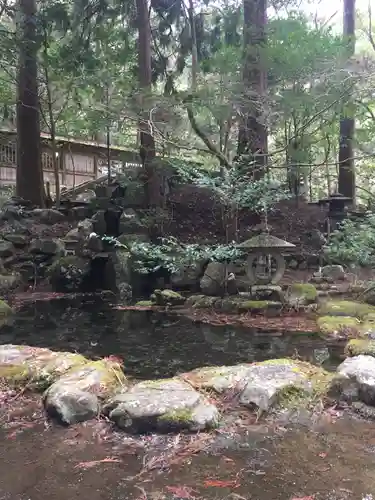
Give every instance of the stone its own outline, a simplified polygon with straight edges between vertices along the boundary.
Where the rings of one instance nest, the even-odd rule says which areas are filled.
[[[358,355],[358,356],[347,358],[338,368],[331,385],[330,394],[338,399],[350,402],[355,401],[360,401],[371,406],[375,406],[375,357],[366,355]]]
[[[93,226],[93,231],[99,235],[103,237],[106,233],[107,227],[105,217],[105,210],[100,210],[94,214],[91,220],[92,220]]]
[[[226,287],[226,282],[227,276],[230,272],[230,266],[219,262],[210,262],[207,266],[204,274],[200,281],[200,288],[203,294],[207,295],[216,296],[222,296],[226,292],[230,294],[237,293],[237,289],[236,285],[235,280],[228,280]]]
[[[120,234],[143,232],[141,231],[146,229],[145,228],[137,214],[134,209],[130,208],[126,208],[128,209],[124,209],[120,217],[119,224],[119,230]]]
[[[30,212],[30,216],[36,220],[37,218],[39,223],[52,225],[55,224],[60,223],[66,220],[65,215],[55,209],[49,209],[45,208],[41,209],[40,208],[36,208]]]
[[[181,289],[188,289],[192,290],[199,289],[199,283],[204,273],[204,271],[208,261],[204,258],[189,265],[183,266],[176,272],[171,274],[171,284],[174,288]]]
[[[83,366],[87,361],[82,355],[74,353],[52,351],[46,348],[41,348],[25,346],[9,345],[0,345],[0,377],[13,386],[27,385],[29,389],[44,390],[59,378],[73,368]]]
[[[86,218],[89,212],[89,208],[86,206],[76,206],[71,209],[71,212],[74,219],[78,220],[82,220]]]
[[[9,274],[4,274],[0,275],[0,293],[1,295],[5,295],[16,289],[21,285],[22,285],[22,275],[19,273],[13,272],[15,273]],[[34,274],[35,272],[35,265],[34,267]]]
[[[20,248],[22,248],[29,244],[29,239],[26,235],[22,234],[14,233],[9,233],[4,235],[3,234],[3,238],[8,241],[12,243],[15,247]]]
[[[85,281],[89,275],[90,271],[90,260],[73,255],[58,258],[50,267],[48,271],[49,280],[54,290],[58,292],[74,292],[81,291]]]
[[[230,366],[218,366],[199,368],[187,373],[180,375],[182,379],[187,381],[199,390],[212,390],[219,394],[226,393],[226,392],[236,390],[236,392],[241,392],[247,382],[247,377],[248,373],[251,373],[251,364],[240,364],[242,365]]]
[[[1,258],[5,258],[10,256],[13,255],[14,251],[14,247],[12,243],[10,241],[0,240],[0,256]]]
[[[40,238],[31,240],[30,247],[29,249],[30,253],[35,254],[39,253],[43,254],[56,256],[60,256],[64,255],[65,251],[64,245],[62,240],[56,239]]]
[[[13,314],[13,310],[4,300],[0,300],[0,320],[3,320]]]
[[[106,359],[89,362],[81,367],[71,370],[61,377],[46,390],[43,400],[44,406],[46,411],[49,416],[56,419],[61,423],[69,425],[94,418],[99,415],[102,402],[112,396],[121,387],[126,385],[126,380],[121,368],[120,363]]]
[[[92,234],[88,239],[86,245],[87,249],[91,250],[90,251],[99,253],[103,251],[103,243],[101,239],[98,235],[94,234]]]
[[[249,369],[246,376],[247,383],[240,397],[240,403],[246,406],[256,407],[263,411],[267,411],[278,402],[283,392],[293,390],[301,393],[308,394],[312,392],[312,385],[307,375],[301,370],[299,365],[291,360],[274,360],[266,362],[253,364]]]
[[[192,431],[199,431],[217,426],[219,418],[219,413],[216,407],[208,402],[206,398],[185,382],[176,378],[137,383],[129,390],[121,391],[114,396],[105,407],[104,411],[119,428],[132,433],[140,433],[156,431],[165,432],[185,430]]]
[[[162,290],[156,289],[151,297],[154,303],[159,306],[175,306],[184,304],[186,299],[182,295],[175,291],[166,289],[167,290]]]
[[[316,288],[313,284],[309,283],[294,283],[288,287],[286,294],[286,299],[289,305],[296,307],[311,304],[316,302],[318,294]]]
[[[94,225],[92,220],[88,218],[86,218],[78,223],[77,227],[78,231],[82,238],[87,238],[93,231],[94,233]]]
[[[334,280],[344,280],[346,276],[343,266],[339,265],[327,265],[321,268],[321,273],[323,278],[331,278]]]
[[[250,291],[251,289],[251,297],[257,300],[264,301],[262,300],[271,301],[285,302],[285,297],[281,286],[275,285],[252,285]]]
[[[124,283],[119,283],[117,286],[118,292],[118,296],[121,303],[127,303],[131,301],[132,299],[132,288],[130,284],[128,283],[122,282]]]

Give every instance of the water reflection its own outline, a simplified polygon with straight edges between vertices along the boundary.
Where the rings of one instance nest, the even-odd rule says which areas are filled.
[[[91,300],[78,303],[66,298],[52,301],[39,301],[34,304],[25,305],[17,314],[12,324],[3,326],[0,330],[0,343],[26,344],[49,347],[53,349],[77,351],[90,357],[106,356],[114,353],[123,359],[128,373],[140,378],[166,377],[201,366],[208,365],[232,364],[290,356],[295,356],[331,368],[338,364],[342,348],[337,346],[326,347],[324,340],[304,334],[298,335],[280,335],[272,333],[257,333],[245,327],[221,326],[213,326],[195,323],[185,318],[178,317],[161,312],[139,311],[123,311],[115,310],[107,303]]]

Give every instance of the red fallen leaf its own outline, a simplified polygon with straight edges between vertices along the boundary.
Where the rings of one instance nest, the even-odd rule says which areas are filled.
[[[119,463],[122,461],[120,460],[115,458],[109,457],[105,458],[101,460],[93,461],[82,462],[78,463],[75,467],[77,469],[88,469],[94,467],[99,464],[104,463]]]
[[[315,495],[310,495],[312,496],[298,497],[294,497],[290,500],[313,500],[315,499]]]
[[[239,487],[239,485],[236,480],[226,480],[228,481],[222,480],[206,480],[204,483],[204,487],[214,487],[229,488],[227,487],[235,488]]]
[[[168,492],[172,493],[175,497],[182,499],[192,499],[196,498],[191,494],[195,491],[190,487],[186,486],[167,486],[166,488]]]

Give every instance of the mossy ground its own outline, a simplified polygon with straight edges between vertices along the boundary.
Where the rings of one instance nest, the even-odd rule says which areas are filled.
[[[341,316],[357,318],[361,320],[371,314],[375,314],[375,307],[364,303],[352,301],[338,300],[339,301],[332,300],[321,304],[318,310],[318,314],[321,316]]]
[[[347,344],[345,348],[345,355],[353,357],[360,355],[367,355],[375,357],[375,340],[359,339],[351,339]]]
[[[299,297],[305,299],[307,302],[312,303],[316,301],[318,294],[316,287],[312,284],[308,283],[293,283],[289,288],[289,294],[292,296]]]
[[[188,423],[193,421],[193,413],[191,409],[185,408],[187,409],[174,410],[166,413],[158,417],[158,422],[163,423],[179,424],[183,424]]]
[[[328,316],[330,315],[318,318],[317,323],[320,333],[327,337],[338,338],[347,338],[356,337],[360,336],[361,332],[361,323],[357,318],[349,316]]]

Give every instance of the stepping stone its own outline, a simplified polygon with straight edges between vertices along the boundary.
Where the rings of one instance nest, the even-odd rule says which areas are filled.
[[[128,391],[119,391],[105,407],[104,412],[122,429],[132,433],[140,433],[156,431],[165,432],[186,430],[191,431],[197,431],[215,427],[219,419],[219,413],[216,407],[208,402],[206,398],[195,390],[187,383],[176,378],[162,380],[150,381],[138,383]]]

